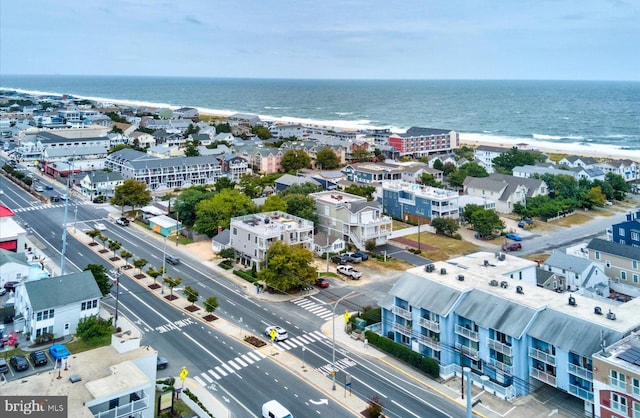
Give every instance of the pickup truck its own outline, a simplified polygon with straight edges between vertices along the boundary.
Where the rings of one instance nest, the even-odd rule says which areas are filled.
[[[353,280],[359,280],[362,275],[362,272],[354,269],[353,266],[347,265],[339,265],[337,268],[337,272],[351,278]]]

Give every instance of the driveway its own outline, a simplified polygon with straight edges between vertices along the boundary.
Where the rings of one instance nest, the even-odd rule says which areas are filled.
[[[375,248],[373,251],[374,254],[382,255],[386,252],[387,256],[392,256],[398,259],[408,263],[416,266],[420,266],[428,264],[433,262],[427,259],[416,255],[409,252],[403,248],[390,244],[385,244]]]

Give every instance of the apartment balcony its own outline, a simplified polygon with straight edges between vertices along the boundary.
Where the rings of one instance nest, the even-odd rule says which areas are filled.
[[[398,306],[393,306],[393,313],[403,318],[410,320],[412,319],[412,313],[409,311],[405,309]]]
[[[556,377],[541,370],[539,370],[531,366],[530,371],[530,376],[536,378],[536,379],[541,381],[552,386],[556,387]]]
[[[573,364],[569,363],[568,366],[568,372],[574,375],[575,376],[588,380],[592,381],[593,379],[593,375],[592,371],[586,368]]]
[[[473,341],[478,342],[479,340],[478,332],[472,330],[464,327],[460,325],[456,325],[455,328],[455,333],[463,337]]]
[[[533,347],[529,347],[529,357],[531,357],[538,360],[550,365],[555,366],[556,364],[556,358],[555,356],[534,348]]]
[[[456,343],[455,346],[456,350],[460,351],[462,354],[477,361],[479,358],[478,354],[478,350],[472,348],[468,346],[463,345],[460,343]]]
[[[504,354],[508,356],[512,356],[512,347],[509,345],[505,344],[493,339],[488,339],[487,344],[488,348],[489,348],[496,351],[497,352]]]
[[[119,418],[123,417],[136,416],[136,414],[149,408],[150,406],[148,397],[145,393],[143,398],[128,403],[108,410],[104,410],[94,411],[101,406],[108,405],[108,403],[94,406],[89,408],[96,418]]]
[[[406,336],[411,337],[413,336],[412,328],[404,326],[396,324],[395,323],[394,327],[396,331]]]
[[[424,318],[420,318],[418,322],[420,326],[421,326],[433,332],[440,333],[440,331],[439,322],[429,320]]]
[[[440,342],[435,340],[434,339],[424,335],[419,335],[417,339],[418,339],[419,343],[420,343],[436,351],[441,351],[440,344]]]
[[[568,392],[577,397],[590,402],[593,402],[594,396],[593,392],[572,384],[569,384],[569,388]]]
[[[493,358],[489,358],[489,363],[497,369],[500,370],[505,373],[511,375],[513,374],[513,366],[499,361],[499,360]]]

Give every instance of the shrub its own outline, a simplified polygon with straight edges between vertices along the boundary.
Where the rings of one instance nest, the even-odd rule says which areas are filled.
[[[453,238],[457,240],[462,240],[462,237],[460,233],[457,233],[453,235]]]
[[[251,272],[249,272],[241,270],[233,270],[233,273],[237,276],[251,283],[255,283],[258,279],[252,276]]]
[[[219,266],[226,270],[229,270],[233,268],[233,265],[232,265],[226,260],[219,263]]]
[[[382,402],[378,396],[373,396],[369,399],[369,403],[366,410],[367,413],[370,418],[378,418],[382,416],[382,412],[383,406]]]
[[[401,344],[395,342],[387,338],[370,331],[366,331],[365,335],[369,343],[377,347],[404,362],[429,375],[433,378],[439,378],[439,366],[436,360],[422,355]]]

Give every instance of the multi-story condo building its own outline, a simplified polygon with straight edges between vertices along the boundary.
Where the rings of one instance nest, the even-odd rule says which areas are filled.
[[[397,219],[420,223],[430,222],[432,219],[440,217],[458,219],[459,215],[458,193],[453,191],[431,187],[403,181],[396,180],[382,182],[382,197],[379,199],[382,205],[383,212]]]
[[[459,134],[451,130],[416,127],[410,127],[406,133],[398,134],[390,134],[388,144],[397,149],[400,156],[411,156],[415,158],[419,158],[437,153],[451,151],[459,147]]]
[[[603,264],[605,273],[611,280],[610,287],[616,291],[632,297],[640,297],[640,247],[594,238],[590,242],[587,246],[588,256],[590,260]]]
[[[359,249],[364,249],[366,241],[373,240],[378,245],[385,244],[392,231],[392,219],[382,214],[382,209],[380,203],[373,201],[369,202],[366,198],[338,191],[325,191],[308,195],[315,200],[318,217],[319,229],[324,232],[328,233],[331,239],[340,238],[354,245]]]
[[[507,153],[512,149],[508,148],[484,145],[478,145],[474,150],[474,158],[488,173],[492,173],[495,171],[493,167],[493,159],[505,153]]]
[[[131,149],[123,149],[109,155],[105,163],[106,167],[118,172],[126,179],[133,178],[139,181],[145,182],[150,190],[162,190],[189,187],[193,185],[215,184],[218,178],[225,176],[229,177],[233,180],[238,180],[240,176],[248,170],[248,165],[245,159],[234,156],[205,156],[166,158],[159,158]]]
[[[620,223],[611,225],[611,227],[607,228],[607,239],[614,242],[635,247],[640,247],[640,211],[636,211],[635,213],[627,213],[626,220]]]
[[[500,253],[478,253],[408,270],[380,303],[382,310],[381,334],[439,362],[441,377],[447,378],[467,367],[472,368],[472,381],[494,395],[508,399],[527,394],[544,385],[559,389],[584,401],[585,411],[592,412],[594,398],[592,355],[599,350],[604,341],[611,344],[640,328],[640,298],[623,304],[605,298],[591,299],[587,297],[550,291],[539,287],[528,278],[530,270],[535,269],[535,263]]]
[[[300,245],[313,252],[314,242],[314,225],[311,221],[279,211],[274,211],[232,218],[230,224],[230,247],[236,250],[237,259],[244,265],[254,267],[259,271],[262,263],[266,260],[267,251],[274,242],[279,241],[291,245]]]
[[[592,364],[594,402],[595,406],[589,415],[604,418],[630,417],[635,418],[640,417],[640,333],[635,333],[606,347],[593,355]]]
[[[374,183],[379,183],[386,180],[400,180],[402,177],[404,169],[400,166],[394,164],[380,163],[354,163],[346,166],[342,171],[346,176],[348,180],[360,184],[368,185]]]

